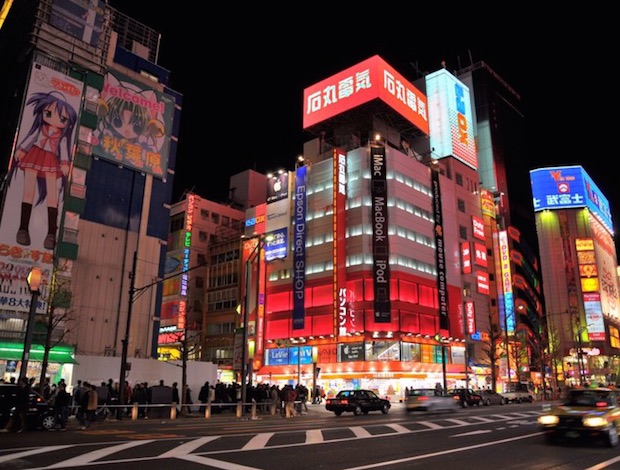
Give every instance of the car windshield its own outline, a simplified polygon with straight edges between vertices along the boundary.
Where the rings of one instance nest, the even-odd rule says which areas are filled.
[[[570,406],[583,406],[592,407],[608,405],[618,405],[614,394],[607,390],[574,390],[570,391],[564,404]]]

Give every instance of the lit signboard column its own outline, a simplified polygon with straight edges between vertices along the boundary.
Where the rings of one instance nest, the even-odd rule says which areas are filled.
[[[333,157],[333,251],[334,280],[333,284],[334,320],[334,333],[336,337],[345,336],[355,331],[354,314],[350,307],[346,286],[346,184],[347,158],[346,153],[334,149]]]
[[[294,234],[293,238],[294,248],[293,264],[294,268],[293,273],[293,329],[303,329],[305,325],[305,278],[306,256],[305,250],[306,238],[306,221],[307,199],[307,166],[299,166],[296,171],[294,202]]]
[[[431,183],[434,224],[434,229],[436,249],[435,252],[436,259],[439,312],[439,325],[441,330],[449,330],[448,301],[448,296],[445,259],[445,249],[443,233],[443,222],[441,196],[439,178],[439,172],[431,168]]]
[[[374,309],[374,319],[376,323],[391,323],[390,284],[389,249],[388,226],[387,190],[385,147],[371,147],[371,174],[372,222],[373,226],[372,239],[373,261]]]

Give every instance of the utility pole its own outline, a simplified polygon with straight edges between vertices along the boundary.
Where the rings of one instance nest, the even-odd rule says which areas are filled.
[[[119,385],[119,404],[125,404],[126,398],[125,382],[128,369],[127,359],[128,355],[128,344],[130,332],[132,313],[134,299],[137,262],[137,251],[134,251],[132,267],[132,271],[130,273],[130,281],[129,296],[125,334],[122,341],[122,346],[121,363]],[[123,408],[119,407],[117,410],[117,418],[121,420],[123,412]]]

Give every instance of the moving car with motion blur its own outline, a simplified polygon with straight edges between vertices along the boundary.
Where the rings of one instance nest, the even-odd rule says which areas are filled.
[[[326,410],[334,412],[336,416],[340,416],[344,412],[351,412],[355,415],[367,414],[371,411],[379,411],[384,414],[388,413],[391,407],[390,401],[380,397],[372,390],[355,390],[350,389],[339,391],[336,397],[326,398]]]
[[[620,414],[620,393],[615,389],[600,387],[569,389],[566,399],[560,404],[552,408],[541,415],[537,419],[540,429],[544,431],[546,441],[551,444],[566,442],[590,443],[595,441],[602,442],[609,447],[615,447],[619,444]]]
[[[416,411],[438,412],[443,411],[454,411],[459,409],[459,402],[452,395],[446,394],[442,389],[428,388],[415,389],[411,388],[405,398],[405,406],[407,412]]]
[[[482,401],[484,406],[489,406],[494,404],[503,405],[507,404],[508,400],[501,394],[492,390],[480,390],[480,394],[482,397]]]

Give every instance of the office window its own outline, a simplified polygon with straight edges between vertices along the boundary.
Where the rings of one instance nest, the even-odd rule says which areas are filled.
[[[200,212],[200,217],[203,219],[208,220],[209,216],[209,210],[203,209],[201,209]]]
[[[459,234],[460,238],[466,240],[467,238],[467,228],[463,226],[459,226]]]
[[[457,207],[459,212],[465,213],[465,201],[461,199],[457,199]]]
[[[462,186],[463,186],[463,175],[459,173],[456,173],[455,177],[455,181],[457,185]]]

